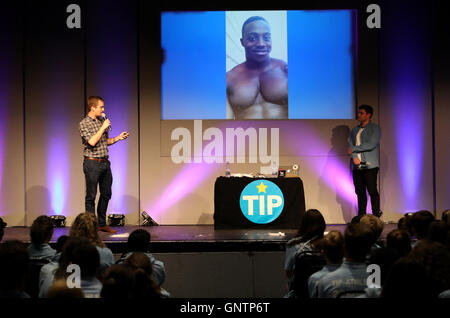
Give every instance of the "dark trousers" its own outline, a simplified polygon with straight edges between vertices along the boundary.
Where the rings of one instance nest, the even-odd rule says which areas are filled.
[[[369,194],[371,202],[372,208],[372,214],[377,215],[380,210],[380,199],[377,187],[377,176],[379,169],[377,166],[377,168],[367,169],[357,169],[353,170],[353,180],[358,200],[358,215],[362,215],[366,214],[367,198],[366,189]]]
[[[99,185],[100,195],[97,208],[98,226],[100,227],[106,225],[106,214],[108,203],[111,198],[112,193],[111,189],[112,185],[112,176],[109,159],[104,162],[99,162],[92,160],[84,159],[83,166],[83,170],[85,175],[86,185],[85,207],[85,211],[95,213],[95,202],[97,191],[97,187]]]

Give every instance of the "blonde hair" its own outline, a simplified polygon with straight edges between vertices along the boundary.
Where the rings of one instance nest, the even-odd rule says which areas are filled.
[[[94,213],[88,212],[84,212],[86,213],[81,213],[77,216],[72,225],[70,231],[70,237],[77,236],[84,237],[88,239],[90,243],[96,246],[102,247],[106,247],[106,246],[99,237],[97,231],[97,221]]]
[[[365,214],[360,220],[360,223],[367,225],[372,231],[374,234],[374,241],[378,240],[382,233],[384,227],[384,223],[377,217],[373,215],[369,214]]]

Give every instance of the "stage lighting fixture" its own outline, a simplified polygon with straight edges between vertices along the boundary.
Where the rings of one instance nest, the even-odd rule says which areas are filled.
[[[145,212],[147,211],[143,211],[141,214],[143,218],[142,226],[158,226],[157,222],[152,219],[148,213]]]
[[[108,225],[111,226],[124,226],[125,224],[125,215],[121,214],[109,214],[108,217]]]
[[[54,227],[56,228],[65,227],[66,225],[66,217],[63,215],[51,215],[50,218],[52,222]]]

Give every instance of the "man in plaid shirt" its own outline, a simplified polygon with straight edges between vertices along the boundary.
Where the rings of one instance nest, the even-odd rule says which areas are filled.
[[[108,146],[125,139],[129,136],[129,132],[123,132],[115,138],[109,138],[108,129],[111,125],[110,120],[102,116],[104,112],[104,100],[98,96],[90,96],[88,99],[88,114],[79,124],[79,131],[81,136],[84,152],[83,170],[85,175],[86,184],[85,211],[95,213],[95,200],[97,192],[97,185],[100,189],[100,196],[97,208],[98,224],[98,230],[110,233],[116,233],[117,231],[112,229],[106,225],[106,214],[108,203],[111,197],[112,176],[108,152]]]

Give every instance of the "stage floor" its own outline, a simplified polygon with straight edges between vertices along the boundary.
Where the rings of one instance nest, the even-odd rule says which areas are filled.
[[[111,250],[115,253],[121,253],[126,252],[126,244],[129,234],[137,229],[146,229],[151,235],[150,251],[154,253],[174,253],[207,252],[278,251],[284,251],[286,242],[297,234],[297,229],[225,229],[215,230],[213,225],[161,225],[159,226],[134,226],[114,227],[118,232],[114,234],[99,232],[100,237]],[[29,227],[7,227],[2,241],[11,240],[19,240],[25,243],[30,243],[29,232]],[[70,228],[65,226],[64,228],[55,228],[50,244],[53,245],[60,236],[69,234]],[[326,226],[326,231],[337,230],[344,232],[347,224],[332,224]],[[397,224],[391,223],[385,224],[381,238],[385,238],[388,233],[397,227]]]

